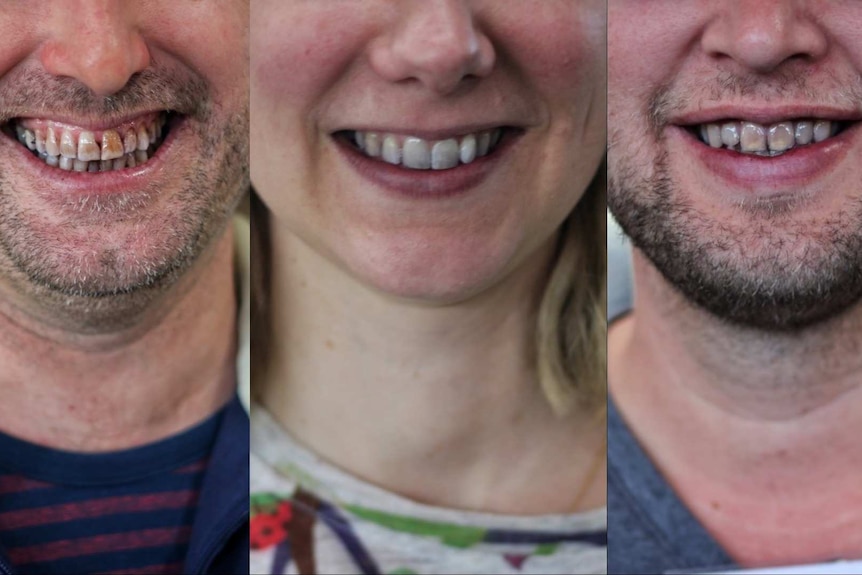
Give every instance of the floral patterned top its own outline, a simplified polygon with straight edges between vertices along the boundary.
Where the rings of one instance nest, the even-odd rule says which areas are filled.
[[[467,512],[423,505],[370,485],[328,464],[296,443],[259,404],[252,407],[251,504],[251,574],[324,574],[413,575],[486,573],[491,574],[552,574],[607,573],[607,508],[578,514],[523,517]]]

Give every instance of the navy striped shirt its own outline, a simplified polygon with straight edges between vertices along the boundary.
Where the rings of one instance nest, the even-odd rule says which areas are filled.
[[[0,433],[0,546],[15,572],[36,574],[105,573],[148,574],[182,572],[199,493],[211,449],[217,432],[222,410],[202,423],[173,437],[135,449],[104,454],[79,454],[45,448]]]

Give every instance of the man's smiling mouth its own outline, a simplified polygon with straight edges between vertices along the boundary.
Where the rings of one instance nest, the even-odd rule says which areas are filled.
[[[747,120],[729,119],[721,122],[712,122],[688,127],[701,142],[713,148],[730,150],[743,154],[771,157],[780,156],[796,148],[817,144],[828,140],[838,135],[849,126],[850,122],[833,121],[821,119],[790,119],[769,124],[763,124]]]
[[[2,127],[4,133],[17,141],[46,164],[59,170],[94,173],[113,171],[136,167],[146,163],[154,154],[166,137],[172,113],[165,111],[145,114],[107,129],[94,130],[46,119],[36,118],[15,118]]]

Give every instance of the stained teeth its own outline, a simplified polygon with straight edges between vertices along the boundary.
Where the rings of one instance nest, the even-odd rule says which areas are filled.
[[[101,152],[100,156],[101,160],[112,160],[121,157],[124,153],[124,145],[118,133],[113,130],[108,130],[103,133]]]
[[[503,129],[495,129],[438,141],[431,141],[412,136],[403,137],[392,134],[383,134],[372,132],[353,132],[352,142],[369,157],[379,158],[388,163],[416,170],[446,170],[455,168],[462,164],[470,164],[478,158],[488,155],[502,141]]]
[[[162,136],[165,120],[162,115],[151,121],[123,128],[105,130],[101,133],[97,132],[53,125],[47,122],[15,123],[14,130],[18,140],[48,165],[67,171],[86,172],[95,173],[123,169],[127,167],[135,167],[148,161]]]
[[[364,140],[364,149],[367,155],[375,158],[380,157],[382,152],[380,136],[375,133],[366,133]]]
[[[95,135],[89,131],[84,131],[80,133],[78,140],[78,149],[77,158],[78,160],[87,162],[100,159],[101,152],[99,146],[95,140]]]
[[[753,122],[742,121],[700,125],[699,131],[702,142],[714,148],[727,148],[744,153],[771,156],[777,156],[796,147],[823,141],[837,134],[840,124],[825,120],[801,120],[799,121],[784,121],[766,126]]]
[[[136,135],[137,141],[137,150],[145,150],[149,147],[150,141],[148,133],[144,126],[138,126]]]
[[[770,151],[781,152],[786,151],[794,146],[795,142],[795,133],[793,124],[788,122],[783,122],[770,127],[768,131],[768,143]]]
[[[50,126],[47,131],[46,140],[46,151],[49,156],[59,156],[60,154],[59,142],[55,130]]]

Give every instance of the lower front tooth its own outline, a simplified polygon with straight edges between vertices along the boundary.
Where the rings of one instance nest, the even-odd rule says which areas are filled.
[[[458,166],[460,158],[460,147],[457,140],[453,139],[437,142],[432,149],[431,160],[431,167],[435,170],[442,170],[454,168]]]
[[[99,172],[100,166],[100,162],[96,161],[90,161],[87,170],[88,172],[93,173]]]
[[[132,154],[127,154],[127,155],[112,161],[112,170],[120,170],[126,167],[127,157]]]
[[[143,163],[148,160],[148,152],[145,150],[137,150],[135,153],[135,160],[138,165]]]
[[[795,136],[793,123],[783,122],[770,127],[768,133],[768,143],[770,151],[782,152],[791,149],[795,143]]]
[[[391,136],[386,136],[383,141],[382,150],[382,159],[387,162],[394,165],[399,165],[401,162],[401,149],[395,137]]]
[[[426,170],[431,168],[432,164],[431,151],[427,142],[421,139],[412,137],[408,137],[404,142],[403,149],[402,164],[407,168]]]
[[[89,162],[81,160],[75,159],[73,165],[73,169],[77,172],[84,172],[87,170]]]
[[[56,167],[59,165],[60,157],[56,155],[48,155],[45,159],[46,164],[50,166]]]
[[[746,122],[742,124],[742,128],[740,136],[740,147],[743,152],[765,152],[767,149],[767,139],[766,132],[763,127],[756,124]]]
[[[75,160],[67,156],[60,156],[59,158],[58,167],[63,170],[69,171],[72,170]]]

